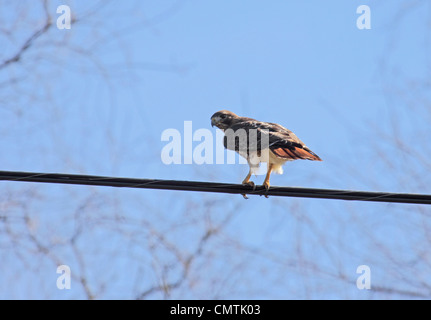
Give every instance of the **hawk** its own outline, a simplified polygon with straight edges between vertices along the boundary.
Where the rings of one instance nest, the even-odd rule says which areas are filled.
[[[245,117],[241,117],[232,112],[226,110],[222,110],[215,113],[211,118],[211,125],[219,128],[225,133],[224,140],[224,147],[237,152],[246,159],[250,167],[249,172],[242,183],[254,187],[256,185],[250,180],[251,176],[259,166],[261,162],[267,162],[267,173],[263,184],[267,191],[270,187],[269,179],[272,172],[282,174],[283,172],[282,166],[285,162],[300,159],[304,159],[316,161],[322,161],[320,157],[309,149],[293,132],[278,124],[258,121],[254,119]],[[242,135],[237,133],[241,131],[246,134]],[[255,137],[254,142],[252,138]]]

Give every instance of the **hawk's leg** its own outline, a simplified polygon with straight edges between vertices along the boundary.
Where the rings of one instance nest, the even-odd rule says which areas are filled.
[[[273,169],[273,164],[268,164],[268,168],[267,173],[265,179],[263,183],[264,188],[265,187],[266,191],[267,193],[270,187],[270,185],[269,181],[271,173]],[[269,196],[265,195],[266,198],[269,198],[267,197]]]
[[[250,168],[250,170],[248,174],[244,180],[243,180],[242,184],[245,185],[252,187],[253,187],[253,191],[254,191],[256,187],[253,181],[250,181],[251,175],[252,173]],[[245,198],[243,199],[247,199],[249,198],[245,195],[247,194],[243,194],[241,195]]]
[[[252,187],[255,187],[255,185],[253,181],[250,181],[251,175],[252,175],[251,170],[250,168],[250,170],[246,177],[242,182],[243,185],[248,185]]]

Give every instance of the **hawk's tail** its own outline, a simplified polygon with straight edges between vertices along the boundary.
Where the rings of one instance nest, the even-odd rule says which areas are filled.
[[[290,148],[277,148],[272,150],[273,153],[278,156],[282,158],[289,160],[304,159],[316,161],[322,161],[322,159],[316,154],[309,149],[307,148],[294,147]]]

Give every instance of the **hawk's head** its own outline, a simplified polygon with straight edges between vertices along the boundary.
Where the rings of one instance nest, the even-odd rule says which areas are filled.
[[[238,116],[232,112],[231,112],[227,110],[223,110],[216,112],[211,118],[211,124],[212,126],[216,126],[221,129],[224,130],[230,127],[235,119],[239,117]]]

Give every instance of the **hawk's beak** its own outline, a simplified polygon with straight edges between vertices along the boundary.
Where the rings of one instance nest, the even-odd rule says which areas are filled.
[[[211,118],[211,125],[213,128],[216,124],[216,122],[214,118]]]

